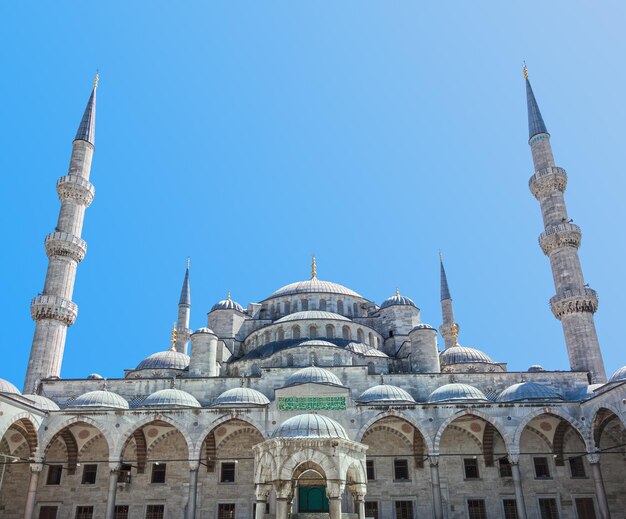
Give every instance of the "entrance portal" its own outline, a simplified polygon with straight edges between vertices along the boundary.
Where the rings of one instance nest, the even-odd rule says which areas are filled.
[[[329,511],[329,503],[325,486],[299,486],[298,497],[298,509],[299,513],[321,513]]]

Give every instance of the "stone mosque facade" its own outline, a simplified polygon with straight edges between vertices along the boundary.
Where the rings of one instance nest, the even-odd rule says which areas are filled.
[[[43,290],[30,304],[35,329],[23,392],[0,378],[0,517],[7,519],[162,519],[420,519],[605,519],[626,517],[626,366],[607,379],[594,323],[598,296],[584,281],[578,254],[582,230],[569,219],[564,197],[568,176],[554,161],[547,130],[525,70],[530,145],[534,168],[528,187],[539,203],[545,227],[538,241],[552,268],[556,290],[549,307],[562,325],[570,363],[569,371],[548,371],[536,364],[521,372],[508,372],[506,363],[474,347],[462,346],[443,261],[440,269],[442,322],[438,329],[422,322],[416,302],[397,292],[379,304],[342,285],[319,279],[314,258],[310,278],[281,287],[261,301],[243,306],[229,296],[209,309],[207,326],[193,331],[188,327],[191,308],[190,271],[187,265],[170,347],[153,354],[115,380],[93,373],[82,379],[60,379],[66,333],[78,315],[72,296],[77,267],[87,252],[81,233],[85,213],[96,193],[89,179],[95,140],[96,80],[73,144],[68,174],[56,181],[61,207],[56,230],[44,239],[49,262]]]

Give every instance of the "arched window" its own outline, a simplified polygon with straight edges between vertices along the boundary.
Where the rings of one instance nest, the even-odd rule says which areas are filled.
[[[256,364],[253,364],[251,370],[251,375],[254,376],[259,376],[261,375],[261,371],[260,367]]]
[[[358,305],[355,301],[355,303],[353,303],[353,314],[354,316],[358,316]]]
[[[308,311],[309,307],[309,303],[307,299],[302,299],[301,302],[301,310],[304,311]]]
[[[329,338],[334,338],[335,334],[335,329],[333,325],[329,324],[327,325],[326,326],[326,337]]]
[[[344,304],[343,300],[338,300],[337,303],[337,313],[341,315],[345,314],[344,313]]]
[[[346,325],[344,327],[343,325],[342,331],[343,339],[348,340],[349,340],[353,337],[351,337],[351,332],[350,328]]]
[[[342,365],[340,354],[336,353],[333,355],[333,366],[338,366]]]
[[[287,366],[288,367],[293,367],[294,365],[294,358],[292,354],[288,354],[286,358]]]
[[[317,338],[318,334],[317,329],[317,327],[313,325],[309,327],[309,338],[313,339]]]
[[[292,327],[292,338],[295,339],[299,339],[300,337],[300,327],[297,325],[296,325]]]
[[[269,331],[266,331],[264,334],[264,344],[269,344],[271,341],[271,336]]]
[[[285,314],[289,314],[291,309],[291,306],[289,301],[285,301],[284,304],[284,312]]]
[[[315,353],[310,353],[310,364],[313,366],[319,366],[317,356]]]
[[[358,342],[363,343],[365,342],[365,339],[363,330],[360,327],[357,331],[357,338]]]
[[[380,339],[378,336],[376,339],[377,349],[380,349],[381,345]]]
[[[370,347],[374,347],[375,346],[374,341],[374,337],[372,333],[370,331],[368,338],[368,343]]]
[[[270,316],[274,317],[275,315],[275,306],[273,303],[270,307]]]
[[[277,331],[277,340],[279,341],[283,341],[285,338],[285,336],[283,328],[279,328]]]
[[[327,303],[325,299],[320,299],[319,304],[319,310],[322,311],[326,311],[327,309]]]

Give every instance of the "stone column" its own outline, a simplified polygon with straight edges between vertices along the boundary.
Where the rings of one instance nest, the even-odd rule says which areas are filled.
[[[189,492],[187,510],[187,519],[195,519],[196,515],[197,493],[197,485],[198,477],[199,461],[195,460],[190,462],[190,475]]]
[[[278,497],[276,504],[276,519],[288,519],[289,510],[289,503],[288,498],[284,497]]]
[[[587,458],[590,464],[594,481],[598,505],[601,519],[610,519],[610,512],[602,475],[600,461],[600,453],[592,453],[587,455]]]
[[[356,495],[355,496],[355,512],[357,513],[358,519],[365,519],[365,505],[364,496],[359,494],[358,494]]]
[[[24,519],[33,519],[39,476],[43,468],[43,464],[40,459],[39,461],[30,464],[31,475],[24,513]]]
[[[443,508],[440,483],[439,470],[439,460],[438,456],[429,456],[430,469],[431,475],[431,482],[433,498],[433,513],[435,519],[443,519]]]
[[[511,465],[512,477],[514,485],[516,502],[517,507],[518,519],[527,519],[526,509],[521,478],[521,474],[519,466],[519,454],[514,454],[508,456]]]
[[[109,461],[110,476],[109,479],[109,486],[107,500],[107,505],[105,519],[114,519],[115,511],[116,497],[118,480],[119,476],[119,472],[121,465],[121,461]]]
[[[267,501],[269,495],[272,487],[265,485],[257,484],[255,489],[256,499],[256,506],[255,519],[264,519]]]
[[[341,519],[341,506],[342,500],[340,496],[335,497],[330,497],[329,502],[329,511],[330,519]]]

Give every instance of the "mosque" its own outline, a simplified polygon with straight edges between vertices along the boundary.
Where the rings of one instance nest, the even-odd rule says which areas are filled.
[[[89,176],[94,151],[97,80],[73,142],[68,174],[56,182],[61,208],[55,231],[44,238],[48,264],[43,290],[30,303],[35,330],[23,391],[0,378],[0,517],[7,519],[164,519],[419,519],[597,519],[622,518],[626,509],[626,365],[607,379],[594,323],[598,302],[596,292],[585,283],[578,254],[582,231],[569,218],[564,197],[568,176],[554,161],[548,133],[525,70],[530,146],[535,169],[528,186],[540,205],[545,228],[538,243],[551,264],[556,289],[549,306],[562,325],[571,367],[566,371],[548,371],[536,364],[521,372],[508,372],[506,363],[476,348],[463,345],[443,262],[440,269],[442,322],[438,329],[421,321],[419,307],[411,298],[397,292],[379,304],[340,284],[319,279],[314,258],[309,279],[285,285],[258,302],[241,305],[229,296],[209,309],[207,327],[190,330],[191,293],[189,265],[185,273],[170,347],[154,353],[113,380],[93,373],[82,379],[60,379],[66,333],[77,317],[77,305],[71,301],[76,272],[88,249],[81,235],[85,212],[96,195]]]

